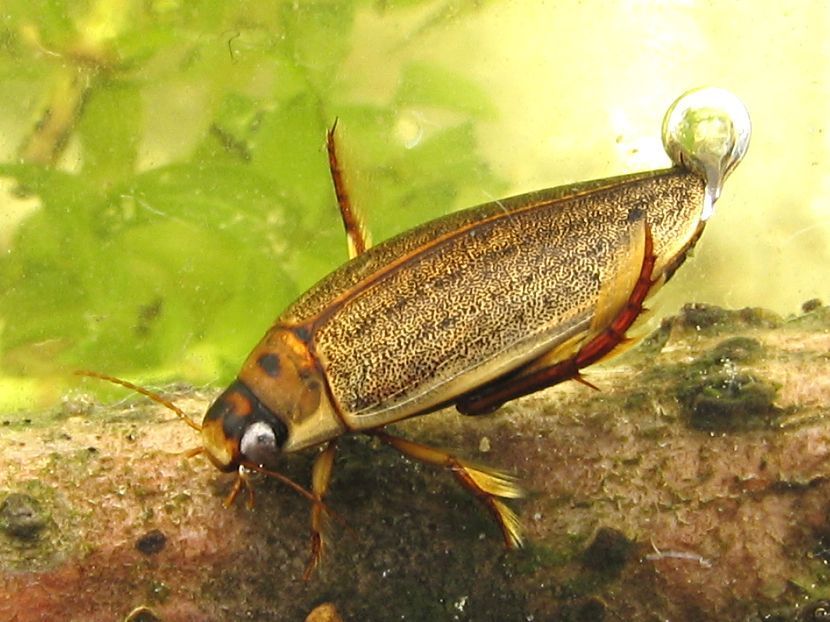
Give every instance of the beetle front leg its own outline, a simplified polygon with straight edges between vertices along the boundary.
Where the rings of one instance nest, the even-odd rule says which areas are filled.
[[[312,503],[311,514],[311,553],[303,577],[308,580],[322,558],[324,543],[323,531],[324,527],[324,508],[322,501],[330,483],[336,451],[336,440],[329,442],[320,454],[316,458],[312,468],[312,492],[318,503]]]
[[[248,510],[253,510],[255,503],[255,494],[253,485],[251,481],[251,472],[244,466],[240,465],[238,468],[236,478],[230,491],[223,504],[226,509],[232,507],[237,497],[243,490],[247,493],[246,506]]]
[[[522,545],[521,525],[515,513],[498,498],[519,498],[525,495],[511,476],[492,469],[473,464],[444,451],[379,431],[366,432],[375,436],[408,457],[429,464],[449,469],[463,486],[473,494],[491,513],[501,529],[506,546],[511,549],[518,548]]]

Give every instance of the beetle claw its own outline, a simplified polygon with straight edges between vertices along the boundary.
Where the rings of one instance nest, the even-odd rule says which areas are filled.
[[[318,531],[312,531],[311,538],[311,552],[303,574],[303,580],[308,581],[320,564],[323,555],[324,545],[322,534]]]
[[[237,472],[237,476],[231,489],[223,504],[226,509],[232,507],[241,490],[246,490],[246,508],[251,511],[255,505],[255,491],[250,479],[250,472],[244,466],[240,466]]]
[[[586,379],[581,373],[577,372],[572,379],[581,384],[596,391],[601,391],[601,389],[593,383]]]

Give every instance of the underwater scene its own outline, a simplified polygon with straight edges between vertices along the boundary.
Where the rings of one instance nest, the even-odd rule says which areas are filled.
[[[815,622],[830,619],[830,62],[830,2],[410,0],[3,0],[0,16],[0,620],[143,621],[682,621]]]

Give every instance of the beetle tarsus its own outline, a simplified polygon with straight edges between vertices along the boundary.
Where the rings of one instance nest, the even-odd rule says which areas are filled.
[[[304,571],[303,576],[303,581],[309,581],[322,560],[324,546],[323,541],[322,534],[318,532],[312,532],[311,539],[311,552]]]
[[[487,471],[474,467],[452,456],[447,456],[451,463],[450,468],[458,480],[484,505],[494,518],[501,529],[505,545],[509,549],[521,548],[523,541],[520,522],[516,514],[505,504],[499,500],[498,496],[513,498],[523,496],[522,491],[512,481],[502,474],[495,471]]]
[[[303,573],[303,580],[308,581],[310,580],[321,563],[324,549],[324,542],[322,533],[313,531],[311,535],[310,542],[311,551]]]
[[[501,529],[507,548],[513,549],[521,546],[523,541],[520,522],[515,513],[498,498],[519,498],[524,496],[524,492],[510,475],[485,467],[473,464],[444,451],[379,431],[371,431],[370,433],[408,457],[429,464],[449,469],[460,483],[482,503],[492,515]]]
[[[232,507],[240,492],[246,487],[247,483],[242,473],[238,471],[232,487],[223,503],[224,507],[228,508]]]
[[[317,502],[312,504],[311,513],[311,552],[303,576],[304,580],[308,580],[318,566],[322,558],[325,542],[324,536],[325,522],[325,507],[322,502],[330,484],[336,450],[336,440],[331,440],[316,458],[312,468],[312,493]]]
[[[232,507],[240,493],[244,490],[246,493],[246,498],[245,505],[248,510],[252,510],[255,506],[255,492],[253,484],[251,481],[251,473],[246,467],[241,465],[238,469],[234,483],[230,491],[223,504],[226,509]]]

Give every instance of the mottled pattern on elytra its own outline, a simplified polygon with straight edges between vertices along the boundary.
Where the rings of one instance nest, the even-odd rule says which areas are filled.
[[[432,242],[443,235],[487,218],[522,209],[526,209],[529,203],[546,203],[578,193],[614,186],[627,180],[636,181],[676,173],[677,169],[666,169],[584,182],[538,191],[503,199],[458,211],[433,220],[403,232],[371,248],[363,254],[353,259],[325,277],[302,295],[280,316],[279,321],[295,323],[314,316],[330,307],[332,301],[350,290],[354,286],[391,262]]]
[[[313,348],[322,365],[338,406],[347,416],[375,418],[380,412],[385,423],[448,400],[448,389],[465,390],[540,355],[573,335],[588,330],[602,284],[613,279],[628,250],[636,215],[646,213],[658,258],[657,274],[685,244],[697,227],[703,199],[703,182],[693,174],[671,170],[629,177],[589,196],[584,189],[601,187],[602,182],[518,197],[468,210],[396,237],[336,271],[285,312],[281,321],[311,323]],[[533,209],[521,208],[533,202]]]

